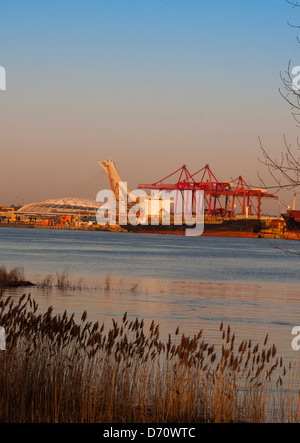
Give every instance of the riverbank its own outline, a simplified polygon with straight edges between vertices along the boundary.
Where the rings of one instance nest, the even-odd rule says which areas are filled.
[[[145,227],[136,229],[133,227],[128,230],[118,226],[101,227],[99,226],[81,226],[75,227],[71,226],[48,226],[37,224],[9,223],[0,223],[0,228],[12,228],[35,229],[60,230],[81,231],[115,232],[117,232],[147,234],[168,235],[185,235],[185,231],[184,227],[171,229],[163,229],[158,226],[151,227],[148,229]],[[259,232],[239,231],[213,230],[204,231],[202,236],[217,237],[251,238],[264,238],[268,236],[261,235]],[[268,238],[275,238],[272,232]],[[299,239],[292,236],[286,238],[295,239]],[[286,237],[275,237],[278,238],[284,238]]]

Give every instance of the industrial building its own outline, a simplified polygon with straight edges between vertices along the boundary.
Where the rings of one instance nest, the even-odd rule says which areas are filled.
[[[41,224],[47,226],[60,226],[64,225],[67,227],[77,226],[83,224],[90,225],[96,222],[96,212],[101,204],[94,201],[85,199],[71,198],[49,200],[42,202],[28,204],[19,209],[15,214],[16,217],[16,221],[27,223]]]

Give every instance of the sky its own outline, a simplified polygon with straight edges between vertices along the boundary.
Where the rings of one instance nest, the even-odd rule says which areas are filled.
[[[300,24],[300,8],[293,8],[283,0],[213,0],[4,0],[0,0],[0,65],[6,69],[7,91],[0,91],[0,148],[1,152],[0,205],[22,204],[69,196],[95,199],[98,191],[109,187],[108,181],[97,160],[113,159],[121,177],[133,190],[141,183],[153,183],[185,164],[192,173],[209,164],[219,181],[228,181],[242,175],[247,182],[258,186],[258,172],[269,182],[269,174],[260,162],[259,135],[267,151],[276,158],[284,148],[283,135],[293,144],[300,133],[288,106],[279,94],[281,86],[280,73],[286,71],[290,59],[293,66],[300,65],[300,47],[297,40],[298,30],[287,23]],[[285,193],[280,199],[292,205],[293,195]]]

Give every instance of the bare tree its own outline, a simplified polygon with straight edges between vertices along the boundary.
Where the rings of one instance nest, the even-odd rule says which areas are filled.
[[[259,176],[261,182],[265,188],[272,189],[274,193],[276,193],[283,189],[292,190],[296,193],[300,190],[300,158],[297,152],[295,152],[295,147],[288,143],[284,135],[284,149],[279,159],[271,157],[263,145],[259,136],[260,147],[263,157],[260,161],[263,165],[267,167],[274,184],[273,186],[267,186],[261,176]],[[299,139],[297,139],[297,146],[296,151],[300,149]]]
[[[273,186],[266,186],[263,179],[259,176],[260,180],[264,187],[272,189],[274,194],[284,190],[294,191],[294,196],[300,192],[300,138],[298,137],[295,144],[291,145],[287,140],[285,134],[283,137],[283,150],[279,158],[275,158],[271,156],[259,137],[259,142],[262,155],[262,159],[259,159],[268,170],[273,181]],[[283,89],[279,88],[279,92],[285,102],[289,105],[292,115],[296,122],[296,125],[300,127],[300,66],[292,67],[291,60],[284,74],[280,73]],[[279,249],[288,254],[294,254],[300,257],[300,252],[298,248],[285,247],[280,243],[272,244],[272,246]],[[300,3],[289,0],[284,0],[295,8],[300,7]],[[288,25],[294,28],[300,28],[300,27],[288,22]],[[300,233],[296,233],[296,239],[300,240]],[[300,45],[300,38],[297,39]]]
[[[272,157],[263,145],[260,138],[259,139],[260,148],[263,156],[260,160],[267,168],[274,182],[274,186],[266,186],[263,179],[259,176],[261,183],[267,188],[274,189],[274,193],[284,189],[289,190],[293,190],[295,194],[300,192],[300,138],[298,137],[294,146],[291,145],[287,140],[286,136],[283,136],[283,141],[284,143],[283,150],[279,159]],[[281,80],[284,88],[283,89],[279,88],[279,92],[290,107],[291,113],[297,124],[300,128],[300,67],[292,68],[291,61],[290,61],[287,69],[284,74],[280,73]],[[295,8],[300,7],[300,3],[288,0],[284,0]],[[300,26],[298,26],[288,23],[291,26],[295,28],[300,28]],[[299,79],[299,84],[295,81]],[[299,76],[295,77],[296,73]],[[299,45],[300,41],[298,37]]]

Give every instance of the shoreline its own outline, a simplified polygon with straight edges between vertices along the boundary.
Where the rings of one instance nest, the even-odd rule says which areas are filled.
[[[149,229],[132,229],[127,230],[119,226],[113,226],[109,228],[104,228],[92,226],[71,227],[67,226],[48,226],[36,224],[0,223],[0,228],[9,228],[32,229],[64,230],[67,231],[80,231],[103,232],[113,232],[134,233],[141,234],[172,235],[179,235],[183,236],[186,234],[184,229]],[[268,232],[264,230],[259,232],[243,231],[234,231],[224,230],[216,231],[208,230],[203,232],[202,237],[216,237],[239,238],[267,238],[272,239],[295,240],[300,240],[300,232],[288,231],[281,233]]]
[[[33,229],[63,230],[81,231],[104,232],[118,232],[131,233],[146,234],[169,235],[185,235],[185,229],[178,230],[148,229],[150,230],[145,229],[145,230],[136,229],[127,230],[120,227],[113,227],[108,229],[104,229],[97,227],[64,227],[56,226],[30,225],[19,224],[13,223],[8,224],[0,223],[0,228],[10,228]],[[259,233],[250,232],[244,231],[204,231],[202,236],[225,237],[246,238],[260,238]]]

